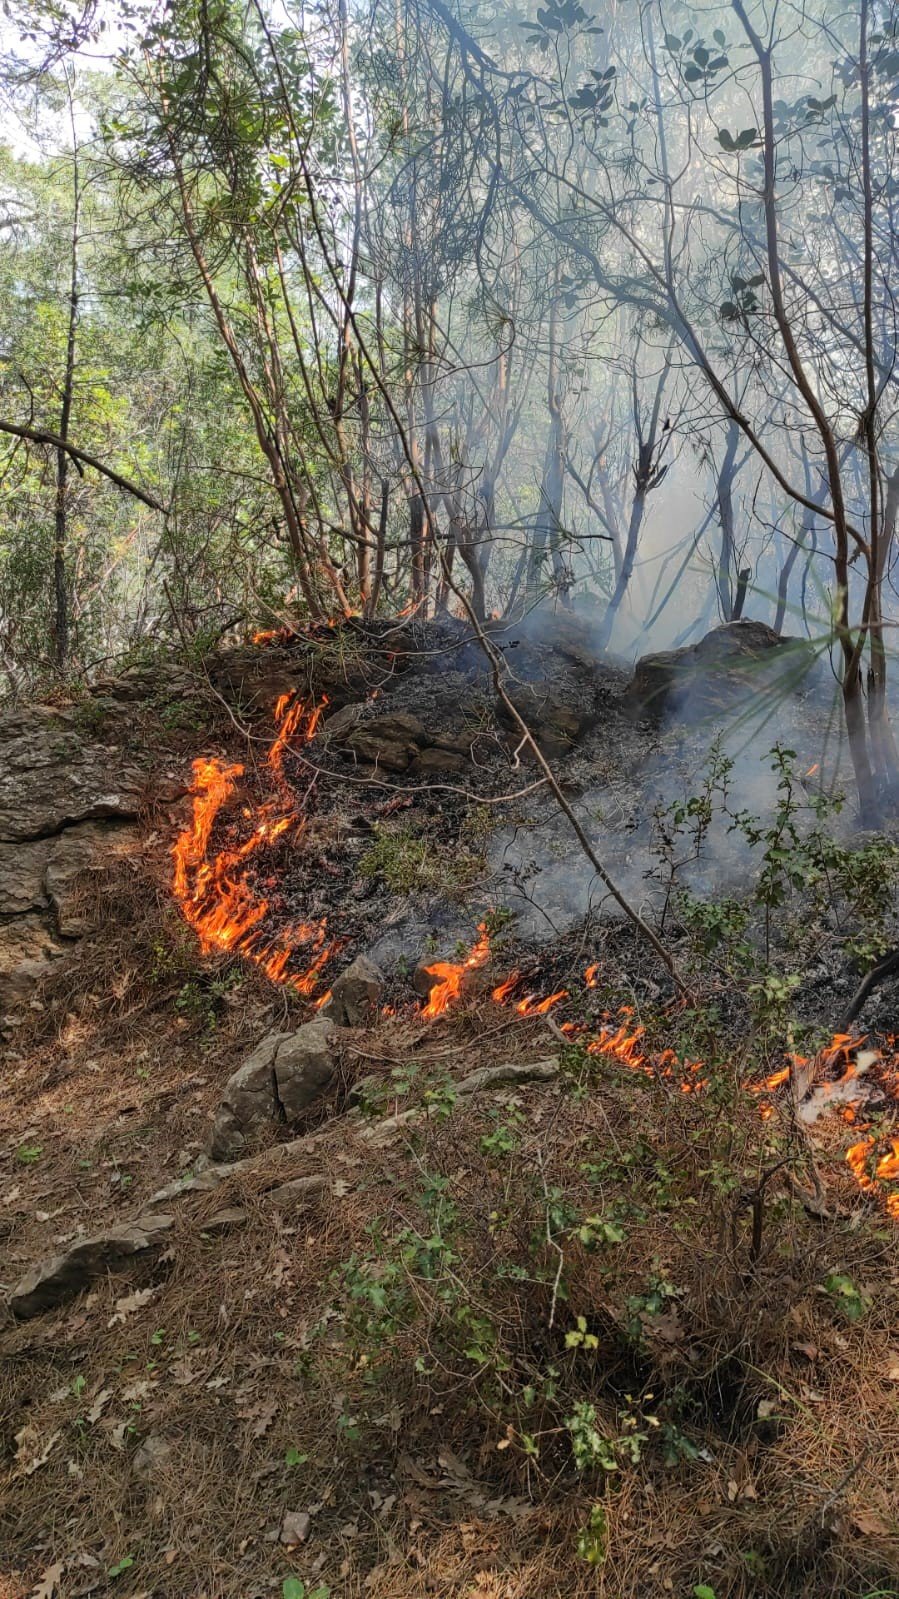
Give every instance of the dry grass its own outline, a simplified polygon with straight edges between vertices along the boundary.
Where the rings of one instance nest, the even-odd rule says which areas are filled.
[[[252,1171],[180,1206],[164,1253],[38,1320],[2,1330],[2,1580],[17,1599],[59,1562],[57,1594],[153,1595],[155,1599],[262,1599],[293,1573],[343,1599],[579,1599],[651,1599],[708,1584],[719,1598],[897,1595],[899,1556],[895,1234],[821,1145],[832,1219],[810,1217],[777,1179],[767,1188],[761,1256],[750,1260],[750,1213],[741,1199],[773,1158],[803,1167],[786,1119],[763,1124],[747,1099],[681,1094],[675,1084],[572,1055],[561,1079],[452,1101],[452,1083],[479,1065],[544,1057],[559,1048],[540,1023],[474,1004],[429,1029],[401,1017],[346,1040],[343,1077],[314,1136],[297,1142],[278,1178],[327,1173],[327,1191],[280,1207]],[[77,974],[63,978],[6,1076],[1,1098],[5,1280],[81,1227],[136,1214],[147,1195],[196,1159],[223,1081],[282,1001],[249,972],[232,989],[174,938],[163,895],[136,887],[125,915],[121,881],[109,901],[106,938],[85,945]],[[620,1453],[617,1470],[574,1470],[568,1416],[589,1403],[607,1440],[645,1431],[636,1460]],[[347,1084],[373,1073],[373,1115],[432,1105],[385,1142],[358,1137],[366,1116],[340,1116]],[[576,1549],[595,1502],[608,1523],[604,1559],[591,1567]],[[847,1322],[825,1280],[843,1273],[867,1296],[864,1317]],[[577,1229],[594,1214],[621,1225],[622,1242],[583,1243]],[[309,1514],[309,1537],[294,1550],[278,1542],[286,1511]],[[243,1211],[243,1223],[221,1233],[205,1227],[228,1205]],[[685,1440],[685,1459],[665,1464],[664,1429]],[[581,1316],[597,1348],[565,1347]],[[654,1309],[646,1295],[661,1280],[676,1289]]]

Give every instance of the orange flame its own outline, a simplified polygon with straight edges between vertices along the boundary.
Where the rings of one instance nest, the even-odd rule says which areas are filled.
[[[460,996],[465,974],[484,965],[490,954],[490,938],[485,923],[480,923],[477,930],[480,936],[462,963],[437,962],[425,968],[428,975],[436,979],[421,1015],[430,1020],[441,1014]]]
[[[568,996],[568,990],[562,989],[539,1001],[532,995],[528,995],[516,1004],[516,1009],[518,1013],[525,1016],[544,1015],[555,1005]]]
[[[302,816],[291,800],[286,809],[271,800],[243,815],[259,818],[246,840],[211,853],[212,832],[222,810],[232,798],[245,768],[213,758],[193,762],[193,815],[173,846],[173,890],[185,919],[197,934],[203,953],[237,952],[261,967],[273,982],[291,986],[308,996],[317,985],[320,972],[339,946],[326,940],[327,921],[293,924],[275,940],[264,939],[261,925],[271,909],[270,901],[257,893],[246,870],[248,863],[292,829],[302,825]],[[287,788],[283,760],[294,737],[306,744],[313,736],[325,702],[311,708],[288,694],[282,695],[275,706],[276,736],[267,754],[267,763],[281,788]],[[297,950],[304,945],[311,945],[312,962],[298,974],[289,969]]]

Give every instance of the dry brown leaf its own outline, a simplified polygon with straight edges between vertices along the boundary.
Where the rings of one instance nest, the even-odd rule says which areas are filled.
[[[817,1358],[819,1351],[816,1345],[809,1343],[796,1342],[791,1346],[794,1351],[801,1354],[811,1362],[814,1362]]]
[[[128,1384],[122,1389],[121,1398],[124,1402],[142,1401],[150,1394],[154,1385],[144,1379],[139,1379]]]
[[[260,1402],[244,1414],[244,1418],[251,1421],[250,1432],[252,1437],[259,1438],[264,1436],[272,1425],[278,1410],[277,1402],[271,1398]]]
[[[55,1443],[60,1436],[60,1430],[55,1430],[43,1444],[35,1427],[29,1423],[15,1435],[18,1475],[30,1476],[46,1463]]]
[[[100,1417],[102,1412],[112,1395],[112,1389],[107,1388],[101,1390],[97,1395],[86,1416],[86,1420],[93,1425]]]
[[[118,1298],[115,1302],[115,1313],[109,1320],[107,1324],[109,1328],[124,1322],[127,1316],[142,1308],[152,1300],[158,1291],[154,1286],[144,1289],[138,1289],[129,1295]]]
[[[32,1591],[30,1599],[52,1599],[57,1590],[65,1568],[65,1561],[59,1561],[46,1568],[37,1584]]]

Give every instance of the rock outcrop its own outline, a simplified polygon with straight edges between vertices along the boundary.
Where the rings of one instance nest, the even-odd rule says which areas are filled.
[[[766,624],[748,619],[724,624],[712,630],[695,645],[647,655],[638,660],[627,697],[632,713],[641,716],[696,719],[713,715],[735,704],[742,696],[778,681],[788,690],[799,684],[811,664],[812,654],[804,641],[782,637]]]
[[[74,712],[43,705],[8,714],[0,723],[0,1022],[8,1026],[35,986],[90,928],[90,919],[77,893],[79,880],[85,872],[107,866],[116,855],[133,844],[143,782],[140,771],[124,757],[119,746],[85,734]]]
[[[102,1233],[77,1239],[63,1253],[33,1267],[14,1288],[7,1303],[12,1314],[19,1319],[29,1319],[77,1294],[99,1277],[121,1266],[133,1257],[153,1250],[173,1225],[173,1217],[163,1212],[150,1216],[141,1216],[136,1222],[109,1229]]]

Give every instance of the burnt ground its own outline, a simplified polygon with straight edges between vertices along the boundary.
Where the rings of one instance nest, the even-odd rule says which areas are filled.
[[[399,711],[437,732],[472,738],[465,766],[438,774],[375,770],[324,735],[284,767],[293,790],[307,796],[307,831],[265,861],[276,921],[323,914],[345,942],[336,969],[360,949],[380,951],[390,1014],[342,1035],[336,1079],[299,1125],[272,1128],[248,1165],[215,1191],[180,1199],[164,1247],[34,1320],[3,1327],[1,1594],[246,1599],[258,1594],[495,1599],[688,1594],[700,1583],[722,1597],[897,1594],[895,1231],[877,1194],[859,1192],[843,1157],[854,1130],[830,1116],[803,1132],[782,1089],[764,1121],[744,1082],[782,1065],[784,1039],[755,1025],[741,976],[710,963],[693,1007],[674,1003],[668,979],[626,924],[608,914],[543,794],[516,795],[535,779],[496,714],[490,682],[476,659],[434,670],[452,642],[428,635],[436,653],[400,672],[385,651],[353,656],[332,706],[362,703],[365,722]],[[202,957],[170,898],[168,847],[190,808],[177,779],[198,752],[246,760],[245,804],[267,796],[272,693],[324,670],[279,648],[262,652],[264,685],[242,666],[184,693],[104,691],[110,718],[124,714],[167,784],[147,816],[139,852],[83,886],[102,928],[45,987],[5,1047],[0,1208],[4,1285],[84,1231],[133,1220],[158,1188],[201,1168],[222,1084],[268,1027],[296,1025],[309,1006],[239,957]],[[627,673],[611,662],[571,671],[554,650],[533,646],[527,681],[565,677],[565,696],[590,722],[555,764],[603,854],[644,910],[660,905],[652,810],[691,794],[721,718],[660,728],[627,706]],[[546,1018],[520,1016],[475,990],[437,1022],[422,1021],[410,978],[416,960],[451,953],[490,908],[515,913],[497,922],[491,976],[521,970],[519,993],[571,992]],[[830,1031],[859,974],[845,952],[847,928],[822,924],[805,930],[796,1007],[812,1035]],[[657,1053],[702,1065],[703,1092],[684,1095],[679,1077],[586,1055],[557,1029],[568,1021],[592,1036],[624,1007]],[[828,750],[830,703],[820,684],[782,705],[768,732],[789,741],[804,774]],[[695,871],[698,888],[738,894],[753,874],[738,839],[721,828]],[[737,806],[770,803],[768,770],[737,711],[730,719]],[[560,1075],[454,1099],[454,1085],[482,1066],[561,1061]],[[896,990],[884,985],[860,1020],[889,1031]],[[269,1170],[277,1152],[277,1184],[306,1176],[322,1186],[276,1200]],[[671,945],[689,967],[694,945],[673,918]],[[242,824],[238,806],[221,821],[221,842]],[[885,1106],[861,1135],[888,1134]],[[592,1457],[590,1427],[612,1448]],[[579,1415],[583,1470],[572,1464]],[[365,1078],[362,1112],[350,1090]]]

